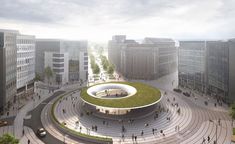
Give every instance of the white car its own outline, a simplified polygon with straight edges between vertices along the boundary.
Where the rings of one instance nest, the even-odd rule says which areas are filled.
[[[46,132],[44,128],[39,128],[37,131],[38,136],[43,137],[47,136],[46,135]]]

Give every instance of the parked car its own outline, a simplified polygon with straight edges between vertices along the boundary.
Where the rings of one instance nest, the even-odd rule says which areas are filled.
[[[183,92],[183,96],[184,95],[188,97],[190,97],[190,94],[186,92]]]
[[[39,128],[37,131],[37,135],[40,137],[45,137],[47,133],[46,132],[44,128]]]
[[[6,121],[0,121],[0,127],[5,126],[9,123]]]
[[[180,89],[174,88],[173,90],[176,92],[181,93],[183,91]]]

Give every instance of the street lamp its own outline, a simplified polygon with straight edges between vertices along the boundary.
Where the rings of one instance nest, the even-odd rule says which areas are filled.
[[[210,119],[209,121],[216,125],[216,144],[217,144],[217,130],[218,124],[217,124],[212,120]]]
[[[65,139],[68,135],[66,133],[64,136],[64,144],[66,144]]]

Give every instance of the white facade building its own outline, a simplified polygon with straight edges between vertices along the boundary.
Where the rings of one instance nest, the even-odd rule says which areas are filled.
[[[25,86],[31,82],[33,82],[33,80],[35,77],[35,36],[29,35],[17,35],[17,89],[21,88]]]
[[[69,80],[69,57],[68,53],[49,52],[45,52],[45,58],[44,69],[49,66],[52,69],[54,76],[53,78],[57,85],[58,84],[64,84],[68,82]]]

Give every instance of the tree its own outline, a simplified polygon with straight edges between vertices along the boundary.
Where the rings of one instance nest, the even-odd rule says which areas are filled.
[[[0,139],[0,144],[19,144],[19,140],[15,138],[15,137],[10,134],[5,134],[1,136]]]
[[[34,80],[36,81],[40,81],[41,79],[40,75],[37,73],[36,72]]]
[[[52,69],[48,66],[47,66],[44,71],[44,74],[48,81],[48,84],[50,82],[50,78],[53,77],[53,73]]]
[[[98,65],[95,63],[94,68],[92,69],[94,74],[99,74],[100,73],[100,69]]]
[[[232,119],[232,123],[233,125],[233,121],[235,120],[235,103],[233,103],[230,107],[230,113],[229,113]]]
[[[112,64],[111,63],[108,67],[108,72],[107,70],[108,74],[113,74],[114,72],[114,65]]]

